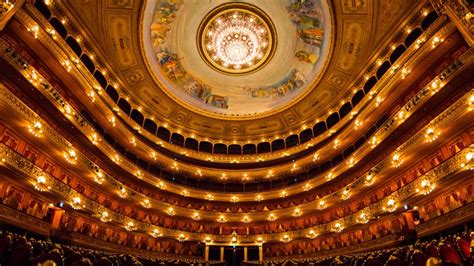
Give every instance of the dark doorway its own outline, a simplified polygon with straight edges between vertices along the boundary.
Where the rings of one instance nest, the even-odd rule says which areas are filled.
[[[229,265],[235,266],[239,266],[241,265],[243,260],[244,260],[244,248],[242,247],[225,247],[224,250],[224,259],[228,266]]]

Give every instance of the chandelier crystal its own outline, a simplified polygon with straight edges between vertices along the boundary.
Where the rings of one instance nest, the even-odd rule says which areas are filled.
[[[201,24],[198,33],[198,42],[199,50],[201,55],[208,65],[221,72],[228,74],[240,74],[249,73],[263,66],[273,54],[275,47],[275,31],[273,25],[265,13],[256,7],[247,3],[230,3],[219,6],[210,12]]]

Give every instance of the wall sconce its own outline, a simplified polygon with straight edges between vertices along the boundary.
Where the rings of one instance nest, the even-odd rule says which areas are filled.
[[[146,208],[150,208],[151,207],[151,203],[150,203],[149,199],[145,199],[142,201],[142,205]]]
[[[263,244],[264,242],[264,241],[263,237],[259,236],[260,237],[257,237],[255,242],[258,244]]]
[[[426,141],[429,142],[434,142],[439,136],[439,132],[436,132],[433,128],[429,128],[426,130],[425,137]]]
[[[132,221],[130,221],[125,225],[125,229],[128,231],[135,231],[137,229],[135,225]]]
[[[178,241],[181,242],[187,241],[185,240],[187,239],[186,236],[184,234],[180,234],[178,237]]]
[[[280,197],[284,198],[289,194],[284,190],[280,192]]]
[[[392,164],[394,167],[398,167],[402,164],[403,160],[401,159],[399,154],[398,153],[394,153],[396,154],[393,154],[392,159]]]
[[[360,223],[364,224],[368,222],[369,220],[368,215],[364,212],[362,212],[357,218],[357,222]]]
[[[350,197],[350,192],[349,188],[347,188],[343,190],[342,193],[341,199],[346,200]]]
[[[395,200],[396,199],[390,198],[387,201],[386,206],[383,207],[383,209],[389,212],[394,212],[397,208],[397,204]]]
[[[323,209],[324,209],[326,204],[324,200],[320,200],[318,204],[318,209],[322,210]]]
[[[78,210],[84,207],[84,205],[80,202],[82,202],[81,198],[79,196],[75,196],[74,198],[73,196],[71,203],[71,207],[76,210]]]
[[[234,195],[232,196],[231,197],[231,202],[236,203],[238,201],[238,197]]]
[[[224,215],[220,215],[218,219],[218,222],[221,223],[225,223],[226,221],[226,219]]]
[[[94,179],[96,183],[101,184],[105,181],[103,173],[100,171],[99,170],[96,174]]]
[[[162,235],[158,229],[153,229],[151,233],[152,236],[156,238],[161,237]]]
[[[38,121],[37,120],[34,124],[29,126],[29,131],[33,136],[37,137],[41,137],[42,133],[43,133],[42,128],[42,124]]]
[[[295,208],[293,214],[293,216],[298,217],[302,215],[302,212],[300,208]]]
[[[173,207],[169,207],[166,212],[167,212],[168,215],[172,216],[176,215],[176,213]]]
[[[198,212],[194,212],[192,216],[192,219],[198,221],[196,220],[200,220],[200,214]]]
[[[210,236],[206,236],[204,240],[205,243],[208,244],[212,243],[212,238]]]
[[[251,221],[248,215],[245,215],[242,220],[243,223],[249,223]]]
[[[275,215],[272,213],[270,213],[267,219],[267,220],[271,221],[275,221],[277,219]]]
[[[263,196],[259,194],[256,196],[256,201],[260,201],[263,200]]]
[[[341,223],[337,222],[336,222],[333,227],[333,231],[338,233],[340,232],[344,229]]]
[[[209,192],[206,196],[206,199],[210,201],[212,201],[214,198],[215,197],[211,194]]]
[[[101,221],[105,223],[110,221],[111,219],[110,220],[109,215],[107,211],[102,211],[104,212],[100,213],[99,217]]]
[[[291,241],[291,239],[288,234],[285,234],[281,239],[281,241],[287,243]]]
[[[421,194],[426,195],[430,193],[434,190],[435,186],[435,185],[430,182],[430,180],[426,179],[422,179],[420,183],[418,188],[416,188],[416,192]]]
[[[45,176],[41,175],[39,176],[38,176],[36,180],[33,185],[34,185],[34,188],[39,191],[46,191],[50,189],[51,188],[47,183],[47,178]]]
[[[123,186],[119,191],[119,193],[118,193],[121,198],[126,198],[127,196],[127,191]]]
[[[312,229],[310,230],[309,231],[307,235],[306,235],[307,237],[312,239],[316,238],[318,234]]]
[[[63,155],[67,162],[71,164],[75,164],[77,161],[77,155],[75,150],[71,148],[66,153],[65,151]]]

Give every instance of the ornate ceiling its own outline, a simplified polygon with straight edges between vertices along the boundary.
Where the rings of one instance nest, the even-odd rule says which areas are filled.
[[[291,131],[299,131],[304,127],[312,127],[316,121],[325,119],[330,111],[338,108],[351,97],[355,85],[363,76],[363,67],[375,63],[370,60],[387,41],[381,37],[395,30],[388,26],[401,20],[417,1],[344,1],[330,2],[314,0],[299,4],[293,1],[251,1],[254,6],[263,10],[269,25],[274,25],[273,41],[269,47],[269,53],[262,55],[264,64],[255,71],[237,75],[217,71],[200,55],[198,28],[209,13],[215,8],[229,1],[196,1],[109,1],[105,2],[85,1],[68,1],[63,4],[68,6],[95,48],[102,53],[96,55],[105,60],[116,72],[116,86],[120,97],[128,99],[133,108],[140,109],[145,117],[151,117],[160,125],[164,125],[172,132],[179,132],[186,137],[195,136],[198,140],[208,138],[212,141],[241,142],[280,135],[289,136]]]

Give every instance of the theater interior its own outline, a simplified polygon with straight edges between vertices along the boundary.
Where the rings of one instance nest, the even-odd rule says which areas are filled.
[[[470,0],[17,0],[0,0],[0,265],[107,265],[349,265],[353,266],[404,265],[474,265],[474,53],[474,3]]]

